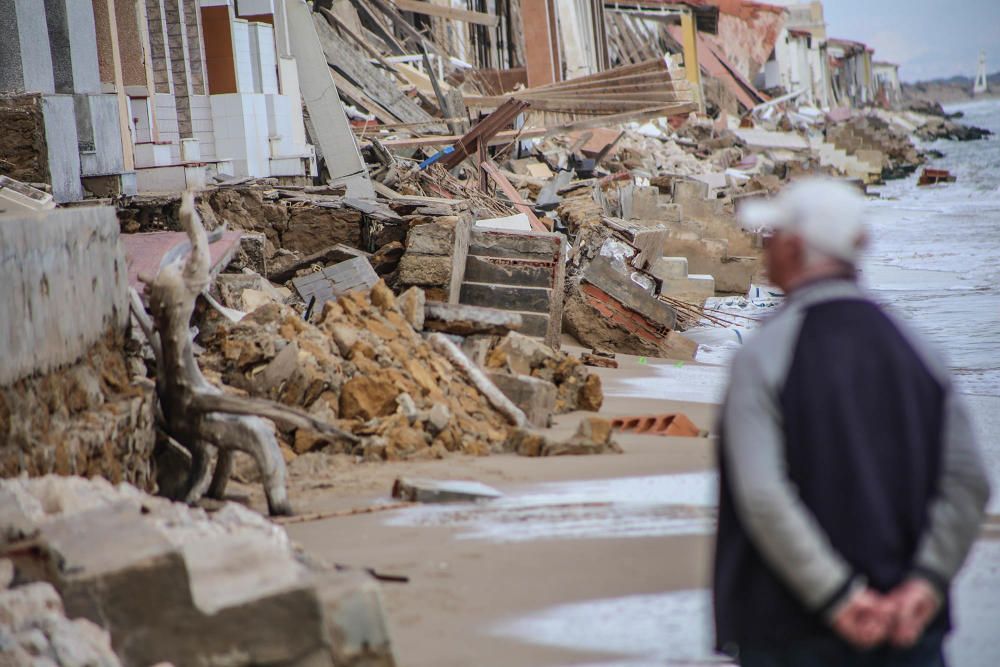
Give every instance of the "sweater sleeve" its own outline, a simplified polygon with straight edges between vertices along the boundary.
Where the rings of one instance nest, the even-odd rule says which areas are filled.
[[[946,399],[944,437],[942,456],[942,473],[935,496],[930,507],[928,528],[921,538],[914,566],[914,574],[927,578],[943,592],[962,565],[978,534],[990,493],[989,483],[975,439],[975,434],[964,399],[950,388]]]

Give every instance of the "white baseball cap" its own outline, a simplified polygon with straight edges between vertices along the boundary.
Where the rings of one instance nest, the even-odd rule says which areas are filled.
[[[824,254],[856,265],[867,240],[866,227],[864,219],[865,199],[856,188],[842,181],[826,178],[809,178],[793,182],[771,200],[747,200],[739,206],[737,213],[739,223],[746,229],[754,231],[768,230],[789,232],[802,238],[806,245]]]

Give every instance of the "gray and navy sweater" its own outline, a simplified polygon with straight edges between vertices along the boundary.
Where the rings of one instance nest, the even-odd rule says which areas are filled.
[[[830,633],[828,618],[853,590],[866,584],[884,593],[914,574],[930,579],[946,599],[949,583],[962,564],[978,532],[989,491],[966,409],[950,383],[948,368],[920,340],[871,301],[852,280],[823,280],[797,289],[736,355],[720,425],[720,503],[714,574],[714,598],[717,648],[729,652],[742,645],[762,647]],[[934,624],[947,629],[949,621],[946,603]]]

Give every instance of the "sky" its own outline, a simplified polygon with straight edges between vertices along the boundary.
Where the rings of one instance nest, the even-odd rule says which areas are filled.
[[[874,59],[900,63],[900,79],[910,82],[961,75],[975,76],[980,51],[985,50],[988,73],[1000,71],[1000,0],[823,0],[828,36],[862,41],[875,49]]]

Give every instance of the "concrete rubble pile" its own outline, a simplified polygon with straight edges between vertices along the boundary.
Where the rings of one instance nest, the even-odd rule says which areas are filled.
[[[104,480],[50,476],[0,481],[0,568],[5,568],[12,587],[0,593],[0,654],[14,655],[14,665],[147,666],[157,664],[190,665],[347,665],[388,667],[395,664],[382,610],[378,585],[365,573],[336,570],[305,558],[289,540],[283,529],[237,504],[227,504],[212,514],[148,495],[127,484],[113,486]]]
[[[41,665],[49,667],[72,667],[83,665],[90,667],[120,667],[121,663],[112,649],[109,634],[93,622],[81,618],[70,620],[66,615],[61,598],[53,586],[46,582],[37,582],[10,587],[15,573],[12,560],[0,559],[0,663],[14,667]]]
[[[424,315],[413,310],[409,296],[399,299],[381,282],[368,293],[357,290],[325,304],[312,325],[293,309],[276,303],[263,305],[236,324],[218,315],[203,323],[198,341],[205,349],[200,359],[201,367],[226,385],[256,395],[304,408],[314,415],[360,436],[362,441],[347,452],[372,460],[443,456],[456,451],[481,455],[501,449],[509,427],[503,415],[496,410],[468,378],[413,328]],[[328,446],[332,443],[317,434],[300,429],[282,434],[289,456]]]
[[[840,123],[828,125],[825,135],[826,141],[880,170],[881,179],[905,177],[925,161],[911,141],[903,132],[895,128],[887,121],[875,115],[868,116],[858,115]]]
[[[497,342],[486,355],[485,366],[492,381],[510,398],[529,415],[529,421],[538,426],[547,426],[549,414],[563,414],[578,410],[597,412],[603,403],[603,393],[599,376],[589,371],[578,358],[570,354],[552,349],[535,339],[512,331]],[[530,416],[540,413],[537,419]]]

